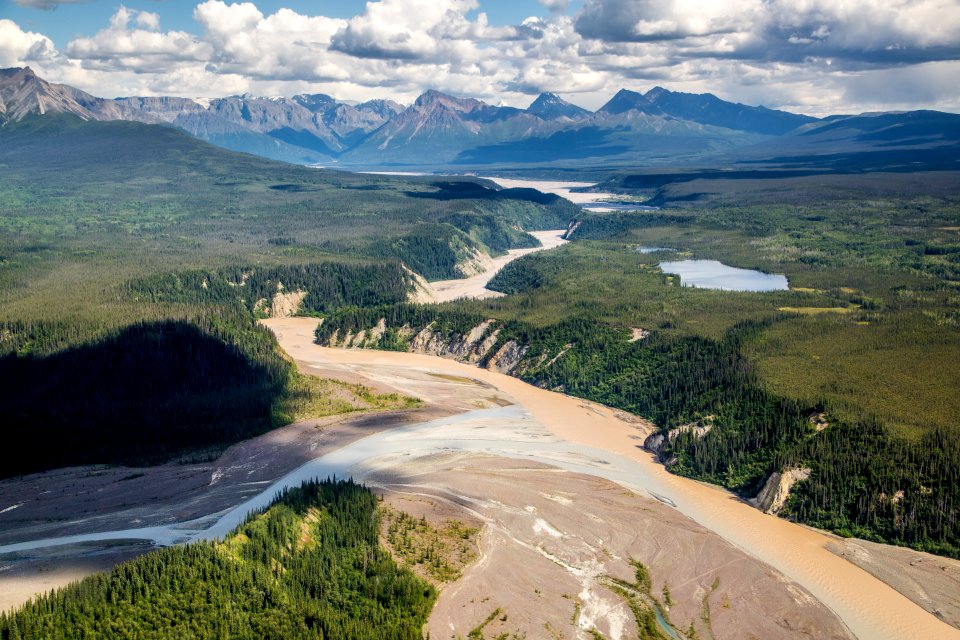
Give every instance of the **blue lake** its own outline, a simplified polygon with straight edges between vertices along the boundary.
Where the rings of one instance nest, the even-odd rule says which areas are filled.
[[[681,285],[720,290],[761,292],[790,289],[785,275],[769,274],[754,270],[735,268],[714,260],[685,260],[672,262],[661,262],[659,266],[664,273],[676,274],[681,277]]]

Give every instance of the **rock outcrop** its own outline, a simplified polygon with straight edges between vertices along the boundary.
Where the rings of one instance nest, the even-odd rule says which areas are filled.
[[[435,291],[428,281],[421,276],[404,265],[402,265],[403,269],[412,279],[413,283],[413,287],[408,296],[408,302],[423,304],[437,302],[438,297]]]
[[[530,348],[514,340],[503,341],[497,321],[492,319],[484,320],[464,333],[442,331],[434,321],[417,331],[405,325],[391,332],[387,326],[385,318],[380,318],[376,326],[354,332],[349,330],[344,336],[336,329],[325,342],[328,346],[377,348],[385,336],[392,336],[407,344],[407,351],[443,357],[481,366],[506,374],[518,374],[527,369],[542,366],[548,360],[553,363],[573,346],[568,343],[559,353],[542,353],[532,362],[524,362]]]
[[[759,509],[766,513],[776,515],[780,513],[787,501],[793,486],[797,482],[809,478],[811,472],[810,468],[793,467],[782,472],[774,472],[767,480],[763,488],[751,502]]]
[[[515,370],[528,350],[528,346],[521,346],[516,342],[512,340],[504,344],[490,360],[488,364],[487,368],[502,373],[508,374]]]
[[[459,262],[456,267],[463,277],[469,277],[491,271],[494,267],[494,261],[488,254],[478,249],[473,249],[470,253],[469,257]]]
[[[675,440],[680,434],[690,432],[697,439],[701,439],[707,435],[712,429],[713,416],[708,416],[702,420],[682,425],[679,426],[666,432],[658,431],[648,436],[644,441],[643,447],[647,450],[658,455],[662,459],[662,453],[667,443]]]
[[[299,312],[302,303],[307,294],[305,290],[285,291],[281,289],[274,295],[270,311],[270,317],[275,318],[289,317],[294,315]]]

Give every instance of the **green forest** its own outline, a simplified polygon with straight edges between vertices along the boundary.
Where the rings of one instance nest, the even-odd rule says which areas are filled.
[[[301,487],[283,491],[263,513],[255,514],[222,541],[194,543],[166,548],[119,565],[108,573],[97,574],[36,599],[12,613],[0,613],[0,639],[9,640],[97,638],[282,638],[419,640],[436,596],[435,589],[407,569],[399,568],[379,543],[378,500],[368,489],[349,480],[306,481]]]
[[[953,174],[916,182],[913,176],[855,177],[833,186],[803,178],[756,185],[698,184],[688,189],[709,192],[692,200],[683,192],[669,207],[653,213],[582,214],[572,243],[558,250],[524,257],[505,267],[490,285],[510,297],[437,306],[387,305],[376,308],[344,307],[330,314],[317,333],[320,342],[386,321],[379,348],[407,350],[412,333],[428,327],[452,344],[487,318],[498,321],[486,333],[500,332],[481,365],[510,340],[528,348],[513,374],[537,385],[592,399],[649,418],[670,438],[660,457],[671,471],[724,486],[746,497],[754,497],[772,472],[794,467],[810,467],[810,478],[795,485],[782,516],[843,534],[899,544],[955,557],[960,556],[960,376],[960,203]],[[679,277],[660,271],[658,262],[690,257],[717,259],[735,266],[788,275],[791,291],[740,293],[682,287]],[[646,337],[632,341],[632,329],[644,329]],[[680,428],[684,425],[710,426],[706,432]],[[644,247],[667,247],[669,251],[641,252]]]

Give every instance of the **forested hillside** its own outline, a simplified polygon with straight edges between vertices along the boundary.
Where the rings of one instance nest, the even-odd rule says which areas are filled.
[[[718,193],[654,213],[585,215],[566,248],[521,258],[501,271],[491,285],[513,296],[437,307],[391,306],[364,308],[344,307],[330,314],[317,333],[321,343],[357,334],[384,319],[380,348],[408,350],[419,332],[418,344],[502,369],[538,385],[593,399],[653,419],[665,437],[660,456],[673,472],[717,483],[752,498],[774,471],[810,468],[809,478],[797,483],[780,515],[849,535],[902,544],[957,557],[960,553],[960,377],[960,330],[958,199],[943,176],[936,196],[925,181],[886,176],[826,185],[801,178],[748,185],[691,185]],[[660,271],[659,261],[704,257],[789,276],[791,291],[740,293],[681,287],[678,278]],[[464,344],[465,335],[490,318],[494,320],[472,346]]]
[[[25,118],[0,129],[0,376],[9,381],[0,392],[5,410],[0,427],[6,442],[0,475],[6,476],[66,465],[94,463],[154,463],[201,449],[210,455],[233,443],[303,416],[306,407],[323,406],[325,411],[404,406],[404,400],[373,397],[346,406],[320,402],[324,386],[302,375],[281,355],[272,334],[256,327],[256,317],[273,314],[328,313],[344,305],[370,305],[405,302],[416,274],[431,278],[459,277],[470,260],[537,242],[525,230],[563,227],[579,210],[568,202],[528,190],[497,191],[491,183],[351,174],[283,164],[215,148],[173,128],[128,122],[86,122],[67,114]],[[41,424],[47,446],[35,446]]]
[[[13,613],[0,613],[0,638],[7,640],[98,638],[306,638],[356,640],[369,639],[418,640],[436,596],[434,589],[408,570],[399,568],[379,543],[377,499],[369,490],[350,481],[309,482],[281,494],[265,512],[255,515],[220,542],[204,542],[166,548],[117,566],[109,573],[97,574],[31,602]]]

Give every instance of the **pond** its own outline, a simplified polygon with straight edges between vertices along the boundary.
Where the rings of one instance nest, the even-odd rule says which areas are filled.
[[[761,292],[765,291],[788,290],[789,286],[785,275],[769,274],[755,270],[735,268],[714,260],[684,260],[671,262],[661,262],[659,266],[663,272],[680,275],[681,285],[720,290]]]

